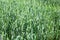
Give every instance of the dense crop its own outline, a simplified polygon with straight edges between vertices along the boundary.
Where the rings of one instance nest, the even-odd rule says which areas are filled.
[[[1,36],[0,34],[0,40],[2,39],[3,40],[60,40],[60,4],[59,0],[0,0],[0,32]]]

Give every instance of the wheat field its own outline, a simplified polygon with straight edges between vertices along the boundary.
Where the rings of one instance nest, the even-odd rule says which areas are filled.
[[[60,0],[0,0],[0,40],[60,40]]]

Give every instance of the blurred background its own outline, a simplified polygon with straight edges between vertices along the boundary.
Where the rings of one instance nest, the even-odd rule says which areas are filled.
[[[0,40],[60,40],[60,0],[0,0]]]

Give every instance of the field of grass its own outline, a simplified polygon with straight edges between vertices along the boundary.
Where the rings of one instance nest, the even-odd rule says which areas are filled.
[[[0,0],[0,40],[60,40],[60,1],[58,0]]]

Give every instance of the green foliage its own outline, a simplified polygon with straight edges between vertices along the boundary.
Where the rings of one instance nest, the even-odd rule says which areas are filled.
[[[0,33],[1,35],[3,40],[60,40],[60,4],[59,0],[0,0]]]

